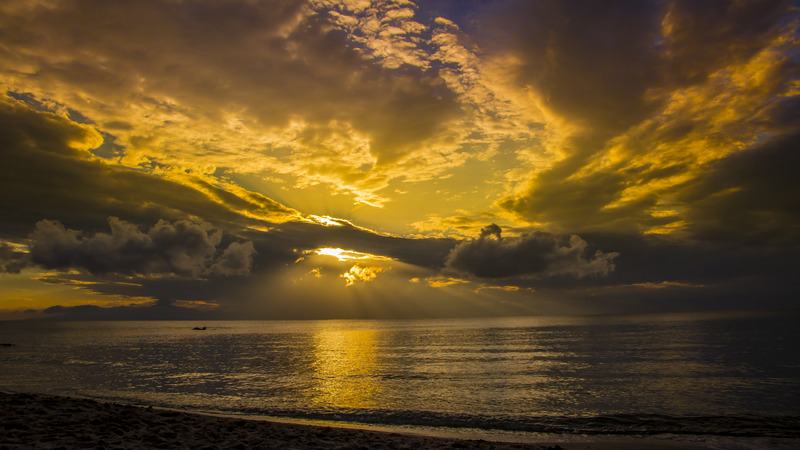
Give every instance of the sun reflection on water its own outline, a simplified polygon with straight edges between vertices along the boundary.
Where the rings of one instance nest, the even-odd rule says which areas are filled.
[[[314,333],[314,378],[316,385],[314,391],[314,401],[327,406],[346,408],[368,408],[376,406],[379,387],[375,378],[377,367],[376,338],[377,332],[373,330],[333,328],[326,328]]]

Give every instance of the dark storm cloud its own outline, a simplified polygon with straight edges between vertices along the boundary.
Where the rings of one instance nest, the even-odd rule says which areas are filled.
[[[110,273],[100,274],[93,274],[85,271],[81,272],[72,271],[70,272],[53,272],[41,275],[36,279],[40,282],[55,285],[80,287],[85,293],[107,295],[118,300],[118,305],[126,305],[130,300],[139,303],[144,299],[150,299],[153,306],[183,305],[187,307],[208,307],[219,306],[221,310],[236,313],[236,307],[246,302],[238,290],[254,275],[260,274],[251,271],[251,276],[220,276],[201,278],[175,276],[168,274],[161,276],[134,276]],[[133,309],[141,306],[131,305]]]
[[[221,317],[228,313],[237,318],[237,308],[252,301],[253,293],[249,288],[250,284],[282,272],[295,263],[305,250],[313,250],[320,247],[339,247],[388,257],[433,271],[442,267],[446,256],[456,243],[452,239],[408,239],[379,235],[349,226],[329,227],[299,222],[289,222],[276,226],[268,232],[249,230],[242,231],[239,236],[247,242],[241,243],[235,241],[228,245],[226,252],[220,254],[218,246],[216,262],[211,266],[212,276],[201,279],[169,276],[132,278],[115,273],[62,273],[45,276],[41,281],[56,284],[75,284],[93,292],[117,296],[121,298],[148,298],[157,299],[159,305],[173,305],[179,301],[218,303]],[[248,277],[231,277],[219,276],[242,266],[233,263],[243,260],[232,256],[241,253],[250,254],[254,248],[252,269]],[[122,314],[130,310],[135,318],[135,308],[117,309],[113,314]],[[263,292],[265,302],[271,302],[270,292]]]
[[[611,249],[620,254],[613,259],[614,270],[606,276],[589,276],[581,278],[566,273],[558,275],[534,277],[523,274],[504,278],[481,278],[481,282],[488,286],[506,287],[511,286],[532,291],[531,304],[544,300],[560,304],[563,308],[595,313],[617,313],[754,309],[797,308],[796,263],[800,253],[795,245],[731,245],[719,242],[679,239],[667,236],[612,232],[608,233],[585,233],[580,236],[589,244],[586,255],[594,253],[596,249]]]
[[[578,278],[607,275],[614,271],[614,260],[619,253],[605,253],[598,250],[592,255],[587,255],[587,243],[579,237],[574,235],[566,239],[545,232],[535,232],[524,234],[519,237],[503,238],[497,225],[493,224],[483,229],[479,238],[461,242],[451,251],[446,260],[446,267],[483,278],[495,278],[527,276],[541,278],[560,275],[568,275]]]
[[[496,41],[506,46],[522,61],[516,74],[519,85],[529,85],[542,94],[545,105],[572,120],[591,122],[596,126],[616,129],[624,126],[650,108],[642,94],[659,69],[655,56],[650,50],[659,21],[659,7],[652,2],[604,2],[582,1],[569,2],[551,1],[523,2],[507,2],[497,20],[487,26],[492,34],[502,37]]]
[[[0,273],[11,273],[13,274],[18,273],[29,264],[29,256],[26,252],[22,252],[4,243],[0,243]]]
[[[500,227],[493,223],[482,229],[478,239],[484,239],[489,237],[494,236],[498,241],[502,239],[502,231]]]
[[[79,286],[88,292],[116,296],[123,304],[126,298],[135,299],[149,298],[155,300],[154,306],[124,306],[108,308],[85,307],[75,308],[58,308],[46,311],[55,318],[75,320],[146,319],[177,318],[235,318],[250,317],[321,318],[330,316],[343,317],[328,305],[324,312],[306,309],[305,304],[323,300],[292,297],[291,291],[275,291],[276,286],[287,281],[285,274],[305,251],[323,247],[339,247],[388,257],[420,267],[420,272],[434,274],[443,266],[445,258],[457,241],[449,239],[409,239],[380,235],[350,226],[328,227],[302,222],[289,222],[275,226],[268,232],[245,230],[238,235],[252,243],[255,252],[251,274],[246,277],[222,277],[192,278],[169,276],[145,277],[132,277],[114,273],[65,272],[48,274],[38,277],[39,281],[52,284]],[[394,300],[406,305],[401,293],[396,293]],[[249,312],[254,306],[260,310],[253,315]],[[201,311],[197,309],[211,306],[215,309]],[[271,315],[264,315],[263,308],[269,310]],[[404,313],[414,315],[414,311],[409,310]],[[235,248],[235,241],[227,249]]]
[[[646,218],[647,214],[644,210],[658,201],[655,196],[644,198],[623,208],[608,209],[604,207],[614,201],[629,183],[624,172],[613,170],[601,171],[578,177],[570,176],[591,160],[591,153],[599,151],[600,146],[596,144],[592,145],[579,142],[575,153],[556,164],[552,169],[543,172],[537,176],[535,186],[523,194],[504,199],[499,202],[500,206],[530,220],[548,222],[552,227],[564,230],[585,230],[595,228],[607,229],[616,226],[631,228],[639,220]],[[589,140],[574,137],[570,142]]]
[[[91,130],[52,113],[37,111],[21,103],[8,100],[0,102],[0,208],[4,212],[0,217],[0,237],[19,240],[26,236],[41,219],[57,220],[70,227],[82,230],[97,230],[105,227],[107,218],[112,215],[137,224],[154,223],[163,218],[172,220],[194,215],[215,224],[247,225],[258,222],[233,211],[240,210],[278,219],[294,216],[297,212],[255,193],[249,198],[244,198],[200,182],[201,190],[146,173],[107,164],[92,156],[88,151],[74,148],[99,145],[99,135],[93,135]]]
[[[800,132],[772,139],[745,151],[737,153],[709,164],[707,176],[688,185],[681,194],[681,199],[691,207],[688,216],[692,224],[689,230],[695,238],[705,241],[755,245],[778,245],[800,250],[800,186],[797,169],[800,165]]]
[[[217,276],[229,276],[246,274],[250,272],[255,253],[256,253],[252,241],[245,242],[232,242],[213,263],[210,268],[210,274]]]
[[[765,46],[768,41],[776,36],[776,27],[786,20],[793,2],[788,0],[754,0],[744,1],[711,0],[698,2],[686,1],[665,2],[666,14],[661,23],[662,29],[667,32],[665,40],[658,43],[664,47],[669,70],[664,73],[667,82],[680,83],[691,83],[704,79],[709,73],[732,61],[741,61],[750,57]]]
[[[572,277],[553,277],[536,281],[536,287],[558,289],[577,289],[644,284],[676,283],[686,285],[705,286],[709,293],[715,286],[727,283],[740,283],[744,280],[766,279],[777,280],[782,278],[784,287],[794,284],[791,279],[793,255],[798,255],[796,247],[787,247],[776,243],[772,245],[747,245],[741,242],[706,241],[681,237],[615,232],[600,233],[585,233],[581,237],[589,243],[591,248],[613,249],[620,254],[614,260],[614,272],[607,277],[576,279]],[[754,293],[765,286],[755,282],[751,289]]]
[[[541,93],[546,106],[572,120],[579,120],[597,130],[620,130],[636,122],[657,106],[658,96],[644,95],[650,90],[702,82],[712,72],[725,65],[751,57],[776,36],[776,28],[784,20],[792,2],[766,0],[733,2],[725,0],[692,1],[629,1],[601,2],[586,0],[564,2],[554,1],[520,1],[504,2],[496,21],[486,26],[498,43],[508,47],[522,61],[517,72],[517,83],[530,86]]]
[[[146,232],[133,225],[112,216],[109,220],[110,233],[98,233],[87,235],[75,230],[66,229],[60,222],[46,220],[40,221],[31,236],[30,253],[32,262],[49,269],[82,269],[94,274],[112,273],[149,276],[170,274],[193,277],[244,275],[250,272],[254,250],[252,242],[232,242],[225,248],[222,244],[222,233],[202,220],[182,220],[171,223],[161,220]]]
[[[563,121],[554,127],[553,151],[564,153],[564,158],[531,176],[527,187],[501,200],[498,204],[522,218],[568,232],[627,228],[630,232],[657,226],[662,219],[649,216],[654,209],[678,195],[680,179],[696,179],[704,174],[693,162],[719,158],[751,144],[758,135],[791,133],[797,129],[795,80],[798,76],[798,63],[792,56],[799,11],[788,1],[704,1],[568,2],[544,1],[540,2],[502,2],[489,6],[496,20],[483,20],[484,45],[513,56],[518,63],[510,69],[516,86],[530,90],[541,106]]]

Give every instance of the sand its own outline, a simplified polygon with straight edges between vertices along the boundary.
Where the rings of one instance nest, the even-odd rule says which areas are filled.
[[[22,393],[0,392],[0,449],[24,449],[33,448],[66,449],[88,448],[97,449],[183,448],[190,449],[459,449],[562,449],[566,450],[655,449],[704,448],[697,445],[646,440],[639,441],[590,443],[541,443],[531,444],[454,439],[357,429],[250,420],[104,402],[85,399]]]

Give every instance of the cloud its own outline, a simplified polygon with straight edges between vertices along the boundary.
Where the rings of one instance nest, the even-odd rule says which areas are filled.
[[[501,235],[502,231],[500,227],[493,223],[481,229],[479,240],[485,239],[494,236],[498,241],[502,239]]]
[[[431,287],[436,288],[449,286],[453,285],[469,283],[469,281],[457,278],[444,276],[434,276],[425,278],[425,282]],[[419,282],[418,278],[417,281],[411,281],[414,282]]]
[[[306,294],[301,285],[325,279],[327,274],[347,274],[355,285],[365,282],[370,273],[379,274],[392,266],[395,273],[401,266],[412,272],[429,274],[439,270],[456,241],[447,239],[411,239],[381,235],[347,225],[331,227],[302,222],[289,222],[276,225],[268,231],[248,229],[232,234],[222,233],[221,243],[216,245],[215,256],[202,267],[196,266],[195,270],[204,272],[198,277],[178,276],[169,274],[137,275],[121,269],[116,272],[83,270],[45,274],[37,277],[37,281],[72,287],[96,294],[104,294],[109,302],[128,302],[132,299],[156,299],[164,304],[173,304],[177,301],[200,301],[219,304],[219,311],[227,311],[234,315],[242,311],[248,304],[278,301],[272,298],[264,299],[263,292],[273,289],[272,283],[282,283],[287,302],[299,302]],[[243,277],[224,276],[233,272],[240,273],[251,259],[253,268]],[[326,251],[320,255],[317,251],[324,248],[336,250],[334,258]],[[288,278],[302,279],[302,283],[285,285]],[[138,228],[138,234],[149,236],[151,230]],[[92,233],[76,233],[78,238],[92,237]],[[79,259],[74,254],[60,265]],[[69,229],[59,230],[58,235],[70,234]],[[337,276],[330,279],[339,279],[337,286],[346,287]],[[351,273],[350,269],[357,261],[359,267]],[[323,296],[331,293],[322,290],[318,294]],[[166,222],[175,227],[177,220]],[[92,266],[103,264],[93,260]],[[80,265],[72,265],[76,269],[82,269]],[[338,251],[338,248],[356,249]],[[378,288],[384,288],[382,279]],[[303,256],[303,261],[297,261],[299,256]],[[214,234],[213,230],[205,233]]]
[[[6,96],[0,96],[0,206],[4,212],[0,219],[0,237],[11,240],[24,238],[40,219],[51,218],[81,230],[101,227],[110,215],[135,223],[154,223],[162,218],[172,220],[193,216],[202,217],[208,222],[229,227],[263,225],[265,220],[276,223],[299,218],[300,213],[262,195],[222,185],[214,185],[186,174],[172,179],[119,166],[94,156],[89,150],[101,144],[103,139],[92,126],[79,124],[51,112],[34,110],[31,106]]]
[[[232,242],[222,253],[210,268],[210,273],[219,276],[227,276],[240,275],[249,273],[253,263],[255,253],[254,244],[250,241],[245,242]]]
[[[337,227],[327,227],[301,221],[304,215],[262,195],[234,186],[214,184],[185,174],[181,177],[164,177],[120,167],[92,155],[87,149],[98,144],[92,127],[79,124],[51,112],[39,111],[13,98],[3,97],[0,106],[0,202],[5,213],[0,218],[0,236],[12,242],[22,243],[37,223],[46,218],[61,223],[65,229],[62,238],[69,234],[66,230],[99,230],[108,226],[108,216],[120,217],[120,222],[131,224],[176,223],[189,217],[198,217],[218,230],[227,231],[253,243],[253,263],[262,267],[272,267],[293,261],[297,256],[293,249],[312,249],[326,247],[355,249],[374,255],[380,255],[427,267],[439,267],[456,241],[449,239],[407,239],[379,234],[340,220]],[[230,244],[225,255],[220,254],[209,275],[228,273],[247,261],[248,248]],[[160,291],[147,287],[139,295],[149,295]]]
[[[482,278],[527,277],[541,278],[562,275],[568,275],[578,278],[590,276],[604,276],[614,271],[614,260],[619,253],[597,251],[592,255],[587,255],[588,244],[579,237],[574,235],[565,240],[549,233],[539,232],[528,233],[517,237],[503,238],[497,225],[493,224],[483,229],[480,238],[460,242],[449,254],[446,261],[447,268],[466,273]]]
[[[527,174],[516,174],[505,197],[496,203],[522,220],[562,233],[623,229],[633,232],[662,233],[679,232],[690,219],[685,213],[691,206],[675,201],[686,183],[694,183],[708,175],[709,163],[757,145],[766,136],[782,135],[797,130],[797,116],[787,112],[798,101],[796,82],[798,74],[796,33],[800,18],[791,2],[651,2],[599,4],[594,2],[513,2],[497,13],[506,21],[487,24],[486,43],[499,54],[509,55],[509,86],[528,92],[530,101],[543,109],[548,117],[543,142],[544,151],[560,156],[542,163],[535,151],[519,153]]]
[[[207,4],[149,0],[137,6],[92,0],[70,0],[39,8],[14,0],[0,14],[0,27],[7,30],[8,50],[0,55],[4,71],[6,88],[15,95],[68,110],[114,140],[114,157],[123,165],[174,176],[190,171],[195,177],[214,179],[224,172],[277,181],[283,187],[306,191],[320,185],[361,205],[384,206],[395,198],[386,188],[394,182],[426,183],[477,158],[484,161],[501,150],[506,158],[513,157],[506,144],[530,142],[542,132],[541,114],[521,102],[519,92],[508,94],[485,68],[477,45],[447,19],[417,13],[424,5],[391,0],[370,2],[275,0],[258,4],[244,0]]]
[[[695,239],[710,242],[766,247],[780,246],[786,249],[797,248],[800,237],[800,207],[796,201],[800,196],[800,185],[797,181],[797,169],[800,165],[800,132],[774,138],[722,159],[710,162],[706,166],[707,176],[687,184],[677,198],[688,206],[685,215],[688,221],[686,232]]]
[[[15,247],[4,243],[0,243],[0,273],[7,273],[16,274],[22,272],[20,271],[29,265],[29,256],[27,252],[18,251]]]
[[[121,162],[130,167],[151,167],[155,163],[164,171],[213,175],[217,169],[277,177],[302,189],[321,183],[360,202],[377,205],[387,199],[377,193],[393,178],[428,178],[464,161],[454,140],[465,132],[457,128],[463,115],[455,95],[434,70],[424,70],[429,57],[417,35],[426,28],[413,21],[413,8],[383,1],[365,9],[332,2],[277,0],[266,2],[234,1],[217,4],[150,1],[136,6],[88,0],[56,2],[45,8],[37,8],[15,1],[0,13],[0,27],[8,31],[9,51],[0,54],[1,65],[18,69],[4,71],[7,90],[62,104],[90,120],[96,128],[113,135],[122,149]],[[438,149],[436,161],[426,156],[430,148]]]
[[[476,293],[477,292],[485,290],[496,290],[510,292],[517,292],[521,291],[529,293],[535,293],[534,289],[530,288],[522,288],[518,286],[514,285],[482,285],[475,289]]]
[[[3,44],[0,61],[0,209],[0,272],[20,272],[33,256],[20,251],[34,227],[41,236],[37,257],[53,268],[76,269],[30,278],[98,294],[110,302],[149,299],[168,305],[219,304],[218,310],[234,310],[246,296],[257,297],[304,253],[303,280],[356,294],[339,279],[385,289],[398,279],[424,293],[435,283],[468,280],[437,291],[453,294],[475,291],[494,297],[536,289],[536,302],[565,295],[596,301],[590,292],[616,292],[613,288],[665,282],[704,287],[698,290],[743,294],[746,280],[782,295],[794,288],[791,262],[797,255],[796,156],[798,126],[798,10],[792,1],[623,2],[547,1],[450,2],[291,0],[206,2],[63,0],[41,3],[11,0],[0,7]],[[369,256],[324,267],[319,279],[308,273],[314,250],[328,248],[344,259]],[[381,258],[395,269],[376,280],[371,266]],[[286,287],[286,302],[272,313],[305,296]],[[246,295],[236,289],[269,279]],[[32,270],[5,279],[23,280]],[[401,275],[401,263],[416,266]],[[302,302],[290,310],[302,316]]]
[[[427,26],[413,20],[417,6],[412,2],[403,0],[380,0],[371,2],[367,7],[362,3],[343,1],[322,0],[311,2],[319,11],[327,11],[333,22],[347,32],[350,39],[361,48],[368,57],[391,69],[396,69],[404,65],[419,67],[425,69],[430,67],[429,55],[416,44],[423,38],[422,32],[427,31]]]
[[[340,277],[344,278],[346,282],[346,286],[352,286],[359,282],[367,282],[376,278],[379,273],[391,269],[390,267],[366,266],[362,266],[355,264],[346,272],[340,275]]]
[[[144,233],[135,225],[111,216],[108,220],[111,231],[106,233],[85,234],[75,230],[67,229],[59,222],[47,220],[40,221],[31,236],[30,254],[32,262],[48,269],[82,269],[94,274],[119,274],[149,276],[175,275],[189,277],[249,275],[255,251],[252,242],[233,242],[223,249],[221,232],[202,220],[182,220],[174,222],[160,221]]]
[[[417,266],[429,268],[440,268],[448,254],[457,242],[453,239],[443,239],[425,238],[417,239],[388,235],[383,235],[350,225],[327,227],[310,223],[288,222],[274,226],[269,233],[249,232],[242,234],[248,239],[253,240],[259,254],[281,254],[280,262],[292,262],[298,258],[298,253],[304,256],[322,251],[322,254],[343,260],[364,259],[377,260],[394,259]]]
[[[791,1],[633,2],[602,4],[590,1],[559,2],[546,0],[537,2],[513,1],[498,5],[493,21],[483,24],[490,32],[486,45],[501,44],[516,57],[516,82],[538,93],[545,109],[595,130],[622,131],[657,110],[662,105],[660,96],[677,88],[705,83],[712,74],[722,68],[745,62],[773,44],[776,36],[792,32],[791,19],[796,18]]]

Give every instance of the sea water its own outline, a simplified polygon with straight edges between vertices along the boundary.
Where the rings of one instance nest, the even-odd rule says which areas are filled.
[[[0,343],[14,344],[0,347],[0,389],[82,396],[156,406],[247,415],[385,425],[509,433],[514,435],[603,436],[642,436],[709,441],[726,438],[758,442],[800,442],[800,314],[792,313],[747,312],[739,313],[502,318],[437,320],[357,321],[83,322],[32,321],[0,323]]]

